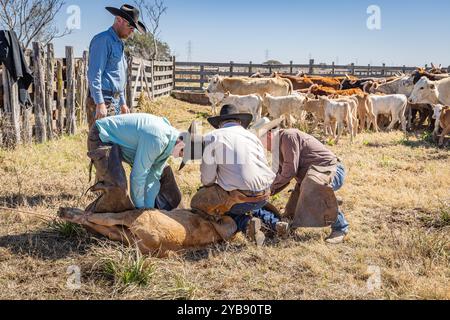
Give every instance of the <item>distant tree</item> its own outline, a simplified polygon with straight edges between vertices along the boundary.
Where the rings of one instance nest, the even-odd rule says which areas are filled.
[[[265,65],[282,65],[282,63],[276,60],[269,60],[263,63]]]
[[[170,49],[168,44],[159,40],[160,30],[160,22],[162,15],[167,12],[167,8],[165,5],[163,0],[154,0],[153,4],[148,3],[148,0],[134,0],[135,4],[140,10],[142,14],[143,20],[149,30],[146,35],[134,34],[136,35],[127,41],[127,51],[132,54],[147,59],[165,59],[170,58]]]
[[[40,41],[46,44],[50,42],[55,38],[59,38],[71,33],[71,30],[66,29],[61,33],[55,25],[55,16],[58,14],[65,3],[63,0],[0,0],[0,29],[6,29],[15,31],[20,42],[27,48],[34,41]]]
[[[128,54],[148,60],[155,57],[153,34],[148,33],[144,35],[136,33],[135,32],[134,36],[127,40],[126,45],[126,50]],[[157,59],[169,59],[171,56],[170,48],[168,44],[164,42],[158,40],[156,41],[157,49]]]

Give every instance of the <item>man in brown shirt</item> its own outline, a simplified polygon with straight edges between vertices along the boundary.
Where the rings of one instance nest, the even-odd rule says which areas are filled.
[[[278,150],[279,167],[277,175],[272,185],[271,189],[272,195],[276,195],[288,187],[292,179],[296,179],[296,187],[289,200],[286,206],[286,213],[288,217],[292,218],[296,209],[302,182],[311,166],[330,167],[334,167],[336,172],[331,184],[331,188],[335,191],[339,190],[343,186],[345,178],[345,169],[337,157],[320,142],[315,138],[296,129],[280,130],[275,127],[271,128],[266,126],[266,130],[258,134],[265,148],[274,153],[274,158],[276,161],[276,153]],[[344,216],[342,211],[338,209],[338,219],[332,226],[332,234],[327,238],[327,242],[334,244],[343,242],[349,230],[349,225]],[[276,127],[278,122],[273,122]]]

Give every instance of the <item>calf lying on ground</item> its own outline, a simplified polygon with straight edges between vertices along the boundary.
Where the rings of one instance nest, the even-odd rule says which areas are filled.
[[[137,245],[143,254],[153,254],[163,257],[169,253],[188,249],[199,248],[215,243],[231,239],[237,231],[237,226],[231,218],[226,216],[217,222],[211,221],[187,210],[176,210],[169,212],[157,210],[135,210],[119,213],[94,214],[71,208],[61,208],[58,215],[64,220],[84,226],[114,241],[122,242],[128,245]]]

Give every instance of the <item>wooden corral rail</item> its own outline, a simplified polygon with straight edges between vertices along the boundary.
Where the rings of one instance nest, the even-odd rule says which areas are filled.
[[[308,64],[294,64],[291,60],[290,64],[277,65],[254,64],[251,62],[246,64],[230,62],[226,63],[188,62],[175,62],[175,90],[194,90],[192,91],[202,90],[208,81],[208,77],[216,75],[231,77],[238,77],[240,76],[247,77],[258,72],[269,77],[273,72],[278,72],[293,75],[302,72],[309,75],[338,76],[343,76],[346,74],[361,77],[384,77],[391,76],[399,72],[408,73],[413,72],[417,68],[402,66],[387,66],[384,64],[381,66],[357,66],[353,63],[349,65],[336,65],[333,61],[332,65],[316,64],[312,58]]]

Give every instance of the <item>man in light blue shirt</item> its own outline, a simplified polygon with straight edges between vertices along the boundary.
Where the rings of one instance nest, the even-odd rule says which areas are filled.
[[[132,35],[136,28],[142,33],[146,32],[145,26],[139,21],[139,10],[129,5],[123,5],[120,9],[109,7],[105,8],[111,13],[116,16],[114,24],[111,28],[95,36],[91,42],[88,72],[89,89],[90,93],[87,101],[88,123],[91,128],[94,121],[111,115],[125,114],[130,112],[125,99],[125,91],[127,79],[127,60],[124,51],[124,41]]]
[[[166,165],[169,156],[182,157],[184,150],[183,134],[171,126],[168,120],[148,114],[129,114],[109,117],[97,121],[90,131],[88,142],[89,155],[96,169],[97,183],[91,190],[96,191],[102,191],[103,195],[86,210],[90,212],[102,213],[121,212],[136,208],[141,209],[150,209],[155,208],[169,211],[175,209],[181,201],[181,193],[177,185],[171,167]],[[122,160],[132,166],[130,181],[131,200],[128,194],[128,187],[125,172],[122,166]]]

